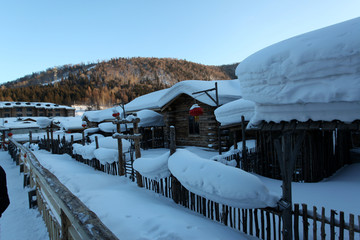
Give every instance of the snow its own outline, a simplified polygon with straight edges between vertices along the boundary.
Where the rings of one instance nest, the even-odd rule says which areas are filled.
[[[158,127],[165,126],[164,120],[162,115],[154,111],[150,110],[142,110],[137,112],[137,116],[140,120],[138,127]]]
[[[120,239],[152,239],[156,240],[169,239],[221,239],[225,240],[238,239],[256,239],[213,221],[182,207],[176,204],[171,200],[146,189],[137,187],[135,183],[124,177],[114,176],[97,171],[90,167],[81,163],[77,162],[68,155],[53,155],[42,150],[34,152],[36,156],[44,167],[48,169],[73,193],[88,207],[95,212],[102,222]]]
[[[19,167],[11,159],[10,155],[6,152],[0,151],[0,164],[6,172],[8,192],[10,200],[10,204],[7,210],[5,211],[0,219],[0,240],[25,239],[23,240],[30,239],[45,240],[49,239],[46,227],[37,209],[29,209],[27,188],[23,188],[23,174],[19,174]]]
[[[103,137],[98,138],[99,149],[96,149],[96,145],[94,141],[93,143],[84,145],[80,144],[73,144],[73,153],[76,154],[80,155],[85,159],[92,160],[90,159],[97,158],[102,164],[111,163],[117,161],[118,161],[118,146],[117,139],[113,139],[112,137],[105,137],[101,136]],[[127,152],[129,149],[131,145],[129,141],[124,139],[122,139],[122,141],[123,153]]]
[[[279,197],[271,194],[263,183],[255,176],[240,169],[227,166],[221,163],[202,158],[184,149],[179,149],[169,159],[168,165],[171,172],[181,183],[185,188],[194,193],[220,203],[239,208],[253,208],[274,207],[279,199]]]
[[[52,103],[44,102],[14,102],[4,101],[0,101],[0,108],[4,108],[23,107],[30,107],[41,108],[52,109],[61,108],[70,109],[74,109],[74,108],[64,105],[60,105]]]
[[[193,95],[194,92],[196,92],[215,88],[215,81],[218,85],[218,89],[219,103],[221,105],[234,100],[241,98],[240,91],[239,92],[240,85],[237,80],[223,80],[213,81],[191,80],[186,80],[178,83],[167,89],[158,91],[138,97],[129,103],[125,105],[126,111],[132,112],[146,109],[155,110],[161,109],[163,107],[181,94],[185,94],[190,96],[201,102],[210,106],[216,106],[216,104],[204,93],[197,94]],[[215,100],[215,91],[208,91],[209,95]]]
[[[246,122],[247,121],[248,121],[253,117],[255,108],[255,103],[251,101],[243,99],[239,99],[234,101],[233,101],[223,105],[223,106],[218,107],[214,112],[217,121],[223,126],[241,123],[241,116],[244,116]]]
[[[163,178],[166,178],[170,176],[170,172],[168,166],[168,160],[170,156],[170,152],[168,151],[169,152],[163,154],[159,156],[148,158],[145,157],[139,158],[135,160],[133,165],[134,169],[138,171],[142,176],[158,181]]]
[[[112,120],[116,119],[111,115],[115,112],[112,112],[115,110],[120,113],[120,117],[121,119],[123,115],[123,111],[121,107],[119,106],[117,106],[115,107],[102,110],[91,111],[87,111],[83,114],[82,119],[86,118],[85,117],[91,122],[97,122],[99,123],[106,120]]]
[[[60,123],[58,124],[60,127],[66,131],[77,130],[81,130],[85,129],[82,126],[82,121],[81,117],[64,117],[60,118],[56,118]]]
[[[262,120],[278,122],[282,120],[298,119],[302,121],[313,120],[323,120],[327,121],[338,120],[346,122],[350,122],[359,118],[360,108],[360,67],[360,17],[351,20],[285,40],[259,51],[245,59],[236,69],[236,74],[240,81],[241,92],[244,99],[256,102],[255,115],[251,122],[256,123]]]

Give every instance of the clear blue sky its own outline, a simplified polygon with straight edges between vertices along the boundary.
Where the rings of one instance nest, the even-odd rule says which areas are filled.
[[[237,0],[110,0],[64,0],[60,1],[38,0],[13,0],[11,1],[2,1],[0,8],[0,83],[14,80],[22,76],[60,65],[92,62],[120,57],[171,57],[211,65],[228,64],[241,61],[253,53],[267,46],[293,36],[360,16],[360,0]]]

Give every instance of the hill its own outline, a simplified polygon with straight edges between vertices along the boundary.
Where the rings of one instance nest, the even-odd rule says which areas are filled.
[[[0,88],[0,101],[38,101],[51,102],[68,105],[74,104],[99,105],[112,105],[115,103],[122,102],[126,103],[139,96],[147,93],[169,87],[180,81],[192,79],[203,80],[220,80],[231,79],[235,78],[234,71],[237,64],[218,66],[208,66],[187,61],[169,58],[139,58],[118,58],[96,63],[69,65],[62,66],[48,69],[44,71],[25,76],[14,81],[2,84]]]

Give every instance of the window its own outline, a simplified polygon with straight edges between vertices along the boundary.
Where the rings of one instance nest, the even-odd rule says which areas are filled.
[[[22,112],[22,108],[16,108],[16,112]]]
[[[4,117],[10,117],[10,114],[4,114]]]
[[[30,112],[32,111],[32,108],[26,108],[27,111]]]
[[[20,114],[15,115],[18,117],[22,117],[24,115]]]
[[[10,109],[9,108],[5,108],[4,111],[6,112],[10,112]]]
[[[29,113],[28,112],[27,116],[33,116],[33,114]]]
[[[199,121],[195,121],[195,117],[191,116],[189,116],[189,134],[196,135],[194,134],[198,135],[200,134],[199,129]]]
[[[60,113],[56,113],[56,116],[60,116]]]

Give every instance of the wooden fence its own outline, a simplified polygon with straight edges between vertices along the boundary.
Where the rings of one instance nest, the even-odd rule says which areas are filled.
[[[118,239],[98,218],[95,213],[91,211],[75,196],[51,173],[47,169],[43,168],[31,151],[15,141],[10,140],[9,147],[9,152],[12,157],[20,166],[20,171],[24,171],[24,185],[28,183],[33,190],[28,193],[36,191],[36,203],[48,229],[50,239],[75,239]],[[29,181],[25,181],[26,177]],[[28,201],[31,203],[32,199]],[[87,216],[87,218],[80,217]]]
[[[174,176],[157,181],[142,177],[142,182],[145,188],[172,199],[177,203],[210,219],[221,223],[232,228],[262,239],[283,239],[282,235],[283,231],[283,222],[281,216],[281,210],[272,208],[258,209],[243,209],[235,208],[212,201],[197,195],[187,190]],[[316,206],[309,209],[306,204],[295,204],[292,212],[293,220],[293,239],[351,239],[360,239],[360,216],[355,216],[351,213],[346,219],[343,212],[338,213],[334,210],[326,211],[325,208],[321,208],[321,213],[318,213]],[[257,153],[252,150],[247,152],[247,157],[244,161],[240,153],[226,157],[229,161],[234,159],[238,161],[238,165],[243,169],[251,172],[255,167]],[[72,155],[75,159],[106,173],[116,175],[119,168],[116,163],[103,165],[96,159],[88,160],[84,159],[79,155]],[[137,179],[134,176],[129,174],[133,180]],[[127,167],[132,168],[132,165]]]

